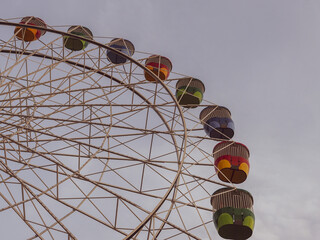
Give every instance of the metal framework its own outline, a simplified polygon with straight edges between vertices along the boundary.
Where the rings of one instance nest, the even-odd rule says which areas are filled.
[[[1,35],[0,42],[0,188],[0,214],[4,215],[14,212],[30,229],[24,233],[26,239],[87,239],[89,235],[97,239],[170,239],[211,239],[215,230],[212,222],[211,195],[219,185],[233,187],[233,184],[221,184],[216,176],[212,158],[213,140],[206,137],[198,117],[200,109],[182,109],[174,96],[176,79],[186,76],[172,72],[170,79],[164,82],[144,66],[144,61],[150,54],[136,51],[133,59],[107,45],[108,38],[85,39],[65,32],[67,27],[48,27],[46,35],[35,42],[24,42],[17,39],[13,31],[15,26],[25,26],[12,20],[0,20]],[[72,52],[63,46],[63,36],[71,36],[90,42],[85,50]],[[109,62],[106,56],[107,49],[129,59],[125,64],[116,65]],[[149,82],[144,79],[145,70],[154,77],[157,82]],[[214,104],[206,101],[203,106]],[[36,29],[44,28],[31,26]]]

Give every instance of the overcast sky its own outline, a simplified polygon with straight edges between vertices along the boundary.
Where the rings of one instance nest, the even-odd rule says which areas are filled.
[[[202,80],[206,86],[205,99],[230,108],[237,129],[234,140],[245,143],[251,151],[251,171],[246,182],[239,187],[244,188],[251,192],[255,200],[256,225],[252,239],[257,240],[284,240],[318,239],[320,235],[320,192],[318,184],[319,178],[320,159],[318,154],[320,145],[319,135],[320,99],[319,95],[320,87],[320,0],[164,0],[160,1],[144,0],[67,0],[43,1],[27,0],[13,1],[1,0],[1,18],[9,18],[33,15],[40,17],[52,26],[77,24],[89,27],[96,36],[114,36],[127,38],[134,43],[137,50],[162,54],[173,61],[173,71],[196,77]]]

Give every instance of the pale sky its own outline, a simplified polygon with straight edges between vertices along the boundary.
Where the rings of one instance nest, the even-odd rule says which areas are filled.
[[[205,99],[230,108],[236,127],[234,140],[245,143],[250,149],[251,171],[246,182],[238,186],[251,192],[255,200],[254,209],[256,217],[256,225],[251,240],[316,239],[320,237],[320,191],[317,185],[319,180],[318,171],[320,167],[318,152],[320,141],[318,135],[320,131],[318,120],[320,116],[319,98],[320,54],[320,2],[316,0],[177,0],[152,1],[148,0],[99,0],[85,1],[81,0],[51,1],[29,0],[2,1],[0,12],[3,19],[33,15],[40,17],[53,26],[80,24],[89,27],[96,36],[113,36],[126,38],[133,42],[137,50],[161,54],[170,58],[173,64],[173,71],[201,79],[206,85]]]

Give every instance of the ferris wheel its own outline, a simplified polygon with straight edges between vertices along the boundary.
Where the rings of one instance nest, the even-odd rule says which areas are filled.
[[[237,189],[235,185],[245,181],[249,172],[249,150],[245,145],[232,141],[235,129],[229,109],[204,100],[205,84],[198,79],[173,72],[173,63],[165,56],[137,51],[131,41],[120,38],[95,37],[89,28],[82,26],[50,26],[38,17],[25,17],[21,19],[1,20],[0,67],[1,74],[0,79],[0,214],[14,213],[29,229],[24,234],[25,239],[86,239],[90,236],[95,239],[212,239],[216,227],[220,236],[231,239],[246,239],[251,236],[254,224],[253,197],[246,191]]]

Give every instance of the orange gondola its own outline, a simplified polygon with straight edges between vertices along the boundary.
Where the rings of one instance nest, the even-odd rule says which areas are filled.
[[[14,34],[15,32],[17,38],[24,41],[29,42],[37,40],[47,32],[44,30],[40,30],[33,28],[27,27],[23,27],[17,26],[14,31]],[[32,16],[28,16],[21,19],[20,24],[30,25],[31,26],[37,26],[45,28],[47,28],[47,26],[45,22],[41,19],[37,17]]]
[[[172,69],[172,65],[171,61],[167,58],[163,56],[157,55],[152,55],[146,60],[145,65],[151,71],[162,80],[166,80],[168,77]],[[145,76],[146,80],[153,82],[157,81],[156,80],[153,76],[146,71],[145,72]]]

